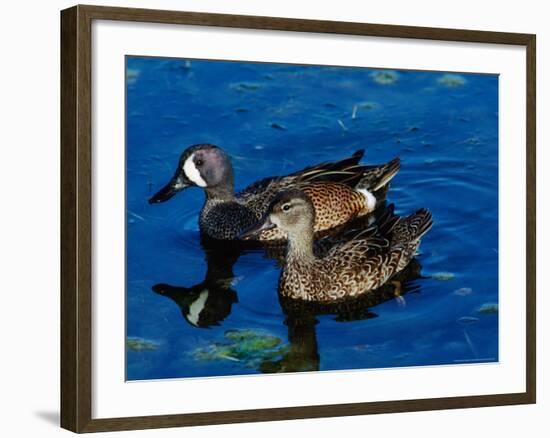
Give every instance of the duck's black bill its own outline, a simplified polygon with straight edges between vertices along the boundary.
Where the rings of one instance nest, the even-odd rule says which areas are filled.
[[[258,238],[262,231],[272,229],[276,227],[276,225],[270,221],[269,215],[263,222],[261,221],[257,224],[249,228],[241,233],[238,237],[242,240],[249,240]]]
[[[178,192],[190,186],[190,184],[182,179],[184,178],[176,177],[149,199],[149,204],[153,204],[160,203],[164,202],[172,198]]]
[[[167,295],[167,296],[187,293],[190,289],[183,287],[172,286],[167,284],[159,283],[160,284],[155,284],[152,288],[152,290],[156,293],[160,295]]]

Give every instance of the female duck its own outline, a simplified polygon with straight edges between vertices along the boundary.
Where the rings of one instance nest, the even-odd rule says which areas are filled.
[[[264,222],[245,232],[241,237],[248,238],[266,229],[279,228],[288,233],[288,246],[285,264],[279,281],[279,291],[282,297],[319,302],[330,302],[356,296],[377,289],[406,267],[416,253],[421,238],[432,226],[431,213],[424,208],[405,218],[398,218],[391,213],[370,229],[356,230],[337,243],[323,257],[317,257],[314,252],[314,238],[313,227],[315,220],[315,212],[311,200],[303,191],[291,190],[280,194],[274,201]]]
[[[228,155],[220,148],[210,144],[199,144],[187,148],[181,155],[178,167],[171,181],[148,201],[152,204],[163,202],[171,198],[178,192],[189,187],[195,186],[203,188],[206,194],[206,200],[200,214],[199,225],[202,233],[214,239],[235,239],[241,233],[256,223],[263,217],[275,195],[284,189],[295,188],[303,190],[310,197],[316,212],[313,228],[315,233],[324,231],[346,223],[353,218],[363,216],[373,211],[380,197],[383,197],[387,184],[399,170],[400,162],[397,158],[384,165],[378,166],[363,166],[358,164],[363,155],[363,151],[356,152],[353,156],[336,162],[326,163],[311,167],[286,176],[266,178],[255,183],[235,195],[233,171]],[[287,239],[284,229],[274,229],[260,232],[255,238],[263,241]]]

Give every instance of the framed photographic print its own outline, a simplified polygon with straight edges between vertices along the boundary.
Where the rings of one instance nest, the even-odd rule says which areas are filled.
[[[61,427],[77,432],[152,428],[535,403],[535,35],[524,34],[87,6],[76,6],[61,13],[62,218]]]

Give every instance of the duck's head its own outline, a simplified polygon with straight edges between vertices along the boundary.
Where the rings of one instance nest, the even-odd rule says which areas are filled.
[[[240,237],[245,240],[257,237],[263,230],[272,229],[277,227],[286,232],[290,238],[312,234],[315,220],[315,212],[313,204],[311,200],[303,191],[297,189],[293,189],[279,193],[269,207],[268,212],[264,219],[256,225],[242,233]]]
[[[168,183],[153,196],[149,200],[149,204],[160,203],[166,201],[171,198],[178,192],[187,188],[195,186],[208,190],[233,191],[233,173],[230,160],[226,153],[219,147],[211,144],[198,144],[189,147],[181,154],[177,168],[173,177]]]

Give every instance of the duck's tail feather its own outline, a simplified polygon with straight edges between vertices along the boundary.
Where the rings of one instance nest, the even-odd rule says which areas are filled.
[[[370,192],[376,192],[386,187],[387,185],[400,170],[400,158],[396,157],[384,165],[363,166],[363,173],[355,188],[358,189],[368,190]]]
[[[431,212],[428,209],[422,208],[407,217],[400,220],[398,224],[394,227],[392,239],[393,243],[413,243],[419,241],[431,228],[433,224],[433,220]]]

